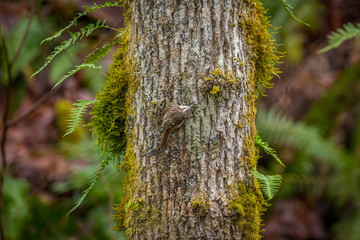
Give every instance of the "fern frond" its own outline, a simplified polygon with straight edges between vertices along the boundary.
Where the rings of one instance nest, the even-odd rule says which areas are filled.
[[[343,25],[343,28],[339,28],[335,31],[331,32],[328,36],[328,45],[317,52],[322,53],[323,53],[335,48],[336,48],[341,45],[344,41],[351,39],[355,37],[359,37],[360,35],[360,24],[359,22],[356,26],[349,22]]]
[[[119,42],[117,40],[112,43],[108,44],[96,49],[87,56],[83,62],[83,63],[79,65],[74,67],[74,69],[73,69],[64,75],[59,78],[53,87],[53,89],[63,82],[63,81],[72,76],[82,69],[86,68],[101,69],[102,67],[101,65],[97,66],[93,64],[97,62],[97,61],[105,56],[112,47],[114,45]]]
[[[65,80],[70,77],[72,76],[82,69],[87,68],[100,69],[103,67],[101,66],[97,66],[93,64],[84,64],[83,62],[83,64],[76,66],[75,67],[75,68],[64,75],[58,79],[54,86],[53,85],[53,89],[55,88]]]
[[[360,194],[352,189],[358,184],[360,173],[358,166],[357,156],[353,152],[347,151],[340,145],[331,140],[326,138],[319,134],[316,128],[304,124],[300,122],[295,122],[278,114],[273,110],[267,112],[260,108],[257,115],[257,127],[261,133],[262,137],[273,144],[291,146],[305,159],[316,159],[322,166],[326,166],[335,171],[335,175],[330,178],[326,175],[327,180],[326,182],[329,187],[329,194],[336,198],[338,204],[343,204],[350,199],[360,199]],[[307,170],[301,167],[303,159],[297,159],[292,167],[296,174],[309,176],[311,174],[312,166]],[[304,164],[309,164],[313,165],[312,161]]]
[[[110,158],[106,158],[108,159],[102,161],[97,168],[93,175],[90,179],[90,182],[88,188],[82,192],[82,196],[77,201],[74,206],[66,215],[66,217],[78,207],[82,202],[90,191],[94,186],[97,181],[100,177],[102,173],[102,172],[105,168],[110,162],[111,159]]]
[[[280,175],[264,175],[258,172],[257,170],[253,169],[252,168],[252,173],[257,180],[260,186],[260,188],[264,195],[266,196],[267,200],[271,200],[275,195],[279,188],[280,188],[282,180],[282,176]]]
[[[86,111],[87,107],[91,104],[92,104],[97,100],[77,100],[79,101],[73,104],[75,108],[73,108],[68,120],[67,121],[69,125],[67,128],[67,130],[63,137],[72,133],[76,131],[77,127],[80,125],[82,118]]]
[[[53,52],[45,59],[45,63],[33,74],[32,74],[30,78],[31,78],[36,75],[50,63],[53,59],[56,56],[69,47],[72,43],[73,39],[70,39],[63,41],[60,45],[55,47]]]
[[[278,163],[284,167],[286,166],[283,163],[278,157],[275,150],[271,148],[267,142],[263,141],[259,135],[256,135],[255,140],[256,143],[263,148],[265,152],[273,157]]]
[[[100,59],[104,57],[108,52],[110,50],[111,50],[114,45],[118,43],[117,39],[116,41],[113,42],[109,44],[107,44],[99,48],[97,48],[85,58],[84,63],[89,64],[95,63]]]
[[[42,44],[47,41],[50,41],[58,37],[65,31],[66,31],[72,27],[77,25],[77,20],[82,17],[85,16],[91,12],[106,7],[115,7],[121,4],[122,1],[115,1],[114,3],[110,2],[106,2],[105,4],[101,5],[99,5],[95,3],[94,4],[92,7],[83,7],[87,10],[85,12],[79,13],[71,20],[67,26],[61,29],[53,35],[43,40],[41,43]]]
[[[278,0],[278,1],[283,7],[288,14],[295,20],[307,26],[309,26],[311,25],[297,18],[294,14],[292,10],[294,8],[286,1],[288,0]]]
[[[81,40],[84,36],[88,36],[95,30],[101,28],[106,28],[109,26],[105,25],[105,19],[104,21],[98,20],[100,21],[97,21],[96,25],[92,24],[90,24],[83,28],[81,28],[79,32],[71,33],[70,31],[69,33],[71,37],[70,39],[63,41],[60,45],[55,47],[53,52],[46,58],[45,63],[29,78],[31,78],[36,75],[42,70],[59,54],[63,51],[67,49],[70,45],[76,42],[80,37]]]
[[[336,145],[334,141],[324,138],[318,133],[316,129],[299,122],[296,123],[289,119],[278,114],[276,114],[274,110],[266,111],[264,109],[260,108],[257,115],[256,125],[263,138],[272,143],[281,145],[282,144],[291,145],[294,149],[316,158],[322,161],[327,162],[337,167],[343,168],[354,156],[349,155],[349,153],[345,152],[340,146]]]

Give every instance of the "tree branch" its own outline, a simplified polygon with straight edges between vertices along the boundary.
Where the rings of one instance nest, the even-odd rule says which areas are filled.
[[[34,14],[34,9],[32,9],[30,13],[29,19],[27,24],[26,29],[20,44],[18,48],[11,61],[10,60],[10,65],[13,65],[16,61],[20,54],[26,41],[30,29]]]
[[[10,128],[11,127],[12,127],[30,115],[35,111],[43,104],[49,100],[52,95],[56,92],[57,92],[60,87],[58,87],[53,90],[53,91],[51,90],[48,92],[43,96],[36,102],[26,111],[22,113],[18,116],[13,119],[6,122],[6,127]]]
[[[5,62],[8,80],[8,84],[6,87],[4,103],[4,110],[2,118],[3,124],[2,134],[1,139],[0,146],[1,156],[0,179],[0,213],[4,212],[3,211],[3,189],[5,177],[4,177],[6,170],[7,166],[6,161],[6,151],[5,146],[7,134],[8,129],[6,125],[6,121],[8,116],[9,109],[10,97],[12,86],[13,81],[12,77],[11,68],[12,66],[10,62],[5,41],[2,32],[2,27],[0,24],[0,47],[1,51],[4,56],[3,58]],[[0,216],[0,239],[5,240],[4,230],[3,225],[2,216]]]

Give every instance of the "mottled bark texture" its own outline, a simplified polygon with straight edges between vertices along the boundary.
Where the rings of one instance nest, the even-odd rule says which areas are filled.
[[[122,167],[128,174],[123,201],[117,208],[118,214],[116,218],[119,229],[124,228],[131,239],[259,239],[260,216],[263,204],[263,199],[250,172],[252,168],[256,166],[257,152],[253,141],[256,131],[254,124],[255,112],[255,96],[254,63],[247,30],[243,29],[255,8],[255,1],[234,0],[134,0],[130,2],[129,31],[129,57],[134,64],[132,81],[137,83],[133,90],[132,99],[128,106],[127,133],[127,155]],[[166,152],[160,150],[162,118],[172,103],[183,105],[193,104],[192,116],[178,129],[171,132]]]

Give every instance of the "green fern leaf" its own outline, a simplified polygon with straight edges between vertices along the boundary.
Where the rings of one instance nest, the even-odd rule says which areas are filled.
[[[352,160],[354,156],[345,151],[333,141],[322,137],[314,127],[308,126],[300,122],[294,122],[291,120],[278,114],[274,110],[266,111],[260,107],[257,116],[256,124],[264,139],[275,144],[284,144],[292,146],[295,149],[320,160],[326,163],[330,163],[334,166],[342,168],[345,167],[348,161]]]
[[[273,157],[278,163],[284,167],[286,166],[283,163],[278,157],[275,150],[271,148],[267,142],[263,141],[259,135],[256,135],[255,140],[256,143],[263,148],[265,152]]]
[[[116,41],[113,42],[109,44],[107,44],[99,48],[97,48],[85,58],[84,63],[88,64],[92,64],[97,62],[98,60],[102,58],[107,54],[109,50],[111,50],[114,45],[118,43],[117,39]]]
[[[30,78],[31,78],[36,75],[42,70],[59,54],[63,51],[67,49],[70,45],[74,43],[80,38],[80,39],[91,34],[94,30],[101,28],[109,28],[107,27],[109,26],[105,25],[105,21],[106,20],[102,21],[99,20],[96,24],[97,25],[91,24],[90,24],[85,27],[80,29],[80,32],[77,32],[73,33],[69,32],[71,38],[62,42],[59,46],[55,47],[54,51],[46,58],[45,62],[40,68],[40,69],[35,72]]]
[[[307,26],[311,26],[309,24],[297,18],[294,14],[292,10],[294,8],[286,1],[288,0],[278,0],[285,10],[293,19]]]
[[[252,168],[252,173],[257,180],[260,186],[260,188],[264,195],[266,196],[267,200],[271,200],[275,195],[279,188],[280,188],[282,180],[282,176],[280,175],[264,175],[258,172],[257,170],[253,169]]]
[[[67,128],[67,130],[63,137],[72,133],[76,131],[77,127],[80,125],[82,118],[86,111],[87,107],[91,104],[92,104],[97,100],[88,101],[90,100],[77,100],[79,101],[73,104],[75,108],[72,111],[67,121],[69,125]]]
[[[97,62],[97,61],[105,56],[112,47],[114,45],[119,42],[117,41],[112,42],[114,43],[108,44],[96,49],[88,55],[85,59],[83,63],[77,66],[73,69],[64,75],[59,78],[53,87],[53,89],[63,82],[63,81],[72,76],[82,69],[86,68],[101,69],[102,67],[101,65],[97,66],[93,64]]]
[[[56,56],[66,49],[71,45],[73,38],[66,40],[61,43],[60,45],[55,47],[53,52],[46,58],[45,62],[40,69],[37,70],[30,78],[31,78],[36,75],[48,65],[53,59]]]
[[[82,69],[87,68],[100,69],[103,67],[101,66],[97,66],[93,64],[84,64],[83,62],[83,64],[76,66],[75,67],[75,68],[64,75],[58,79],[54,86],[53,85],[53,89],[55,88],[65,80],[70,77],[72,76]]]
[[[80,198],[75,204],[73,208],[66,214],[66,217],[78,207],[82,202],[90,191],[94,186],[97,181],[100,177],[102,173],[102,172],[105,168],[110,162],[111,159],[110,158],[106,158],[108,159],[102,161],[97,168],[93,175],[90,179],[90,182],[88,188],[82,192],[82,196]]]
[[[53,35],[43,40],[41,43],[42,44],[47,41],[50,41],[58,37],[65,31],[66,31],[72,27],[77,25],[77,20],[82,17],[85,16],[91,12],[106,7],[114,7],[120,5],[120,3],[123,1],[115,1],[114,3],[110,2],[106,2],[106,3],[102,5],[97,5],[95,2],[94,5],[91,7],[83,7],[87,10],[85,11],[77,14],[69,23],[66,27],[61,29]]]
[[[335,31],[329,34],[328,37],[329,44],[325,47],[321,49],[317,52],[322,53],[323,53],[335,48],[336,48],[341,45],[344,41],[351,39],[355,37],[359,37],[360,35],[360,24],[359,22],[356,26],[351,23],[347,23],[345,24],[344,24],[343,28],[339,28]]]

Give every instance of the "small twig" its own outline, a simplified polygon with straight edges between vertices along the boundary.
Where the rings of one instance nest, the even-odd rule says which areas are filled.
[[[27,24],[26,29],[20,44],[18,48],[11,61],[10,60],[10,65],[13,65],[16,61],[20,54],[26,41],[27,37],[28,36],[32,21],[34,14],[34,9],[32,9],[30,13],[30,16]]]
[[[51,90],[43,96],[29,108],[18,116],[13,119],[6,122],[6,127],[10,128],[11,127],[12,127],[30,115],[35,111],[43,104],[49,100],[52,95],[56,92],[57,92],[60,87],[58,87],[53,90]]]
[[[121,30],[108,26],[106,28],[110,29],[117,32],[123,32]]]
[[[1,156],[0,179],[0,213],[4,212],[3,211],[3,189],[5,177],[6,167],[7,169],[5,142],[6,144],[7,133],[8,127],[7,129],[6,122],[8,117],[10,100],[10,96],[13,82],[11,70],[12,66],[9,60],[6,44],[4,38],[2,34],[2,28],[0,24],[0,38],[1,44],[0,48],[2,50],[4,57],[3,57],[5,64],[7,72],[8,82],[7,88],[5,92],[4,109],[3,114],[3,126],[1,140],[0,144]],[[0,239],[5,240],[4,230],[2,218],[2,213],[0,216]]]
[[[9,112],[11,93],[13,86],[13,78],[11,70],[14,63],[15,63],[19,56],[27,38],[31,24],[34,10],[32,10],[29,21],[28,22],[27,27],[21,42],[16,52],[11,61],[10,61],[8,53],[6,44],[4,38],[2,34],[2,28],[0,24],[0,33],[1,43],[0,50],[1,48],[4,56],[3,58],[6,66],[8,80],[8,84],[6,87],[4,105],[4,109],[2,118],[3,126],[1,140],[0,145],[1,155],[0,178],[0,213],[4,212],[3,211],[3,190],[5,178],[6,168],[7,170],[6,151],[6,143],[8,127],[7,124],[7,120]],[[3,223],[2,214],[0,216],[0,236],[1,240],[5,240],[4,227]]]

